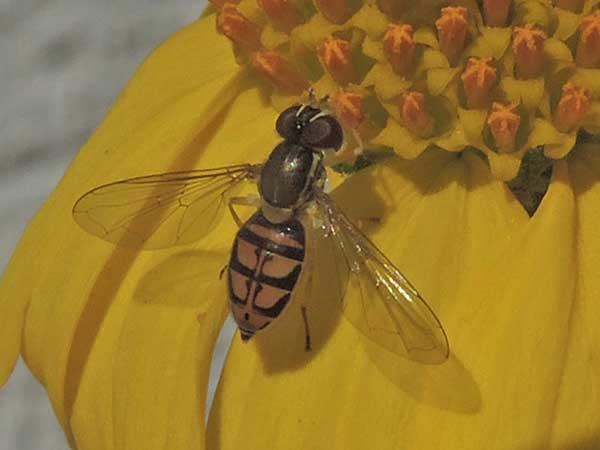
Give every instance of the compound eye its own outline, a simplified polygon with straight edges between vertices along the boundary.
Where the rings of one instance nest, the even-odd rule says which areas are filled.
[[[297,115],[302,105],[295,105],[288,108],[281,113],[278,118],[276,122],[276,130],[280,135],[282,137],[287,140],[294,140],[294,138],[297,138],[299,131],[296,127],[298,122],[298,118]]]
[[[332,148],[337,151],[341,146],[343,141],[343,132],[341,127],[337,120],[331,116],[322,116],[313,121],[308,123],[304,128],[302,132],[301,141],[306,145],[310,147],[321,148]]]

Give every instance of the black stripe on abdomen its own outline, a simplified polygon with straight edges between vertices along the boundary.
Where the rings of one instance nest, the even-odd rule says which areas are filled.
[[[304,248],[297,248],[276,243],[267,238],[258,235],[251,231],[248,227],[244,226],[238,233],[238,237],[251,244],[257,247],[285,257],[294,260],[301,262],[304,260]]]

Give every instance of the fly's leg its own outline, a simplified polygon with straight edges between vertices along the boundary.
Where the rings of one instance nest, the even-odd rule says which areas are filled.
[[[219,280],[222,280],[224,274],[228,267],[228,264],[227,264],[223,266],[219,273]]]
[[[301,306],[301,310],[305,331],[305,350],[310,352],[311,348],[311,339],[308,321],[306,308],[305,306]]]
[[[233,218],[240,229],[244,223],[234,209],[234,205],[248,206],[252,206],[256,208],[260,208],[260,197],[253,195],[249,195],[243,196],[230,197],[228,201],[228,207]]]
[[[352,148],[352,152],[355,156],[357,158],[364,153],[364,144],[362,139],[360,135],[356,129],[352,128],[351,132],[354,139],[356,143],[356,147]]]
[[[364,230],[364,229],[369,227],[370,226],[374,226],[381,225],[382,221],[383,220],[379,217],[362,217],[354,220],[354,221],[356,225],[360,230]]]

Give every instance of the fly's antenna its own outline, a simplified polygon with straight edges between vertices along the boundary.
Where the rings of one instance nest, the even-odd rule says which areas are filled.
[[[326,115],[332,115],[332,109],[329,103],[330,97],[329,93],[320,98],[317,97],[316,91],[313,86],[308,89],[308,105],[314,108],[322,110],[322,114],[319,114],[319,116]]]

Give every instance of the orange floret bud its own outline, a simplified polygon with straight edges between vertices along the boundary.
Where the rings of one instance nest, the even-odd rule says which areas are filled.
[[[496,146],[500,151],[509,152],[514,150],[516,137],[520,124],[520,116],[517,111],[518,105],[513,103],[504,104],[495,101],[492,106],[492,110],[489,115],[487,122],[490,131],[495,141]]]
[[[292,64],[275,51],[264,51],[253,52],[251,60],[253,66],[257,71],[268,79],[274,86],[287,93],[296,94],[300,94],[309,87],[309,83]]]
[[[600,10],[596,10],[594,13],[587,16],[582,19],[579,30],[580,32],[576,56],[576,61],[578,66],[588,68],[594,68],[600,66]]]
[[[341,39],[331,37],[324,40],[318,47],[317,52],[322,65],[335,81],[341,84],[346,84],[355,80],[357,76],[352,59],[352,50],[348,41]]]
[[[357,129],[365,119],[365,116],[363,110],[363,99],[361,95],[357,93],[342,90],[333,95],[332,104],[334,111],[336,117],[344,127],[352,129]]]
[[[562,9],[574,12],[580,12],[583,6],[583,0],[556,0],[555,5],[556,6]]]
[[[515,27],[513,34],[513,42],[512,46],[515,57],[516,70],[519,78],[526,79],[536,78],[542,74],[544,67],[544,56],[543,51],[544,43],[547,37],[545,32],[539,29],[533,24],[528,24],[523,27]]]
[[[461,76],[463,83],[465,93],[469,107],[474,109],[486,107],[490,99],[490,93],[497,79],[496,70],[491,64],[493,58],[486,58],[480,59],[474,58],[470,58],[468,62],[467,67]]]
[[[568,82],[562,88],[562,93],[554,114],[554,124],[557,129],[563,133],[567,133],[571,131],[578,125],[589,109],[591,98],[589,92],[584,88],[580,87]]]
[[[277,30],[288,32],[293,28],[300,23],[300,16],[290,0],[257,0],[260,6],[268,17],[270,21]]]
[[[413,38],[413,29],[411,25],[405,24],[394,24],[389,25],[383,39],[383,47],[385,54],[391,65],[395,73],[399,75],[405,75],[412,69],[413,65],[415,50],[415,44]]]
[[[426,101],[425,97],[421,92],[412,91],[400,97],[399,109],[404,125],[413,133],[424,138],[432,134],[434,126],[433,120],[426,107]]]
[[[239,12],[235,4],[229,2],[224,4],[217,16],[217,30],[226,36],[236,44],[245,49],[250,50],[255,50],[261,47],[260,37],[262,28],[250,21]]]
[[[337,24],[341,24],[347,21],[352,16],[353,12],[348,1],[349,0],[315,0],[315,4],[317,8],[325,18],[329,21]]]
[[[380,10],[386,15],[393,20],[397,20],[401,15],[404,11],[404,0],[378,0],[377,3]]]
[[[466,7],[443,7],[441,17],[435,23],[438,33],[438,38],[441,50],[447,57],[451,65],[455,65],[458,62],[460,55],[464,48],[467,34],[468,18],[468,13]]]
[[[483,7],[485,22],[486,25],[492,27],[501,27],[506,25],[507,20],[511,4],[511,0],[483,0]]]

